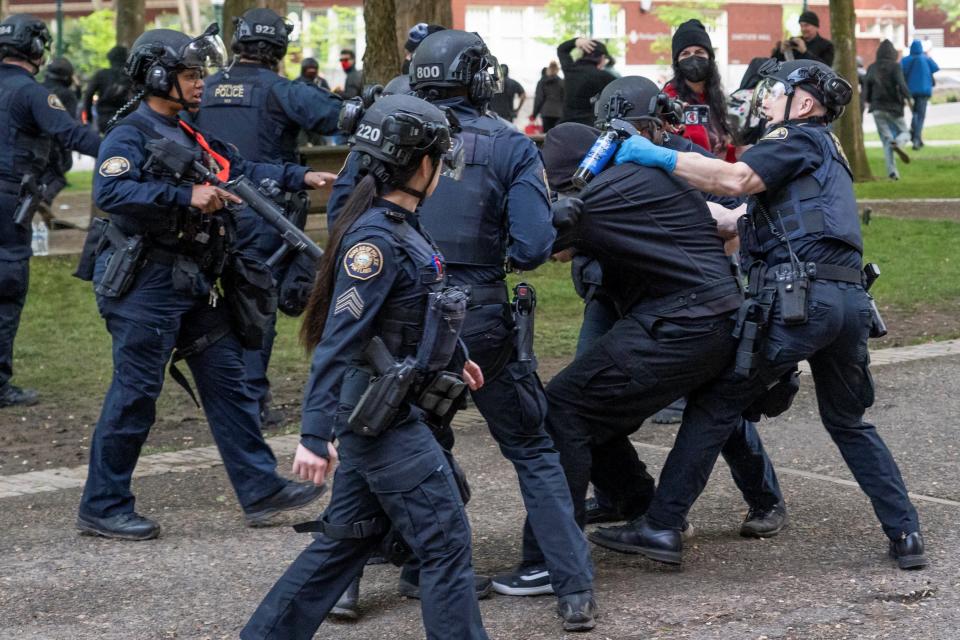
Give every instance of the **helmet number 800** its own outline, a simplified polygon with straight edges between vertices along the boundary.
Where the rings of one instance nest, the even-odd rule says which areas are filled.
[[[420,65],[415,68],[415,75],[417,80],[436,79],[440,79],[442,75],[442,65],[434,64],[432,65]]]
[[[360,124],[355,137],[372,142],[378,142],[381,137],[381,129],[378,127],[374,127],[368,124]]]

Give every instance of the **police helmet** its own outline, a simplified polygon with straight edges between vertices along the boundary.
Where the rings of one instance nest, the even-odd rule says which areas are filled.
[[[291,23],[285,20],[269,8],[254,8],[247,11],[241,16],[235,19],[235,28],[231,43],[231,48],[234,53],[240,53],[243,45],[261,43],[274,51],[271,52],[276,59],[282,58],[286,53],[290,34],[294,27]]]
[[[226,54],[217,24],[211,24],[201,36],[194,38],[178,31],[167,29],[156,29],[145,32],[134,43],[124,69],[126,74],[147,93],[176,100],[183,103],[183,98],[174,98],[168,94],[177,84],[174,79],[178,72],[187,69],[199,69],[205,73],[215,70],[223,65]]]
[[[790,105],[797,86],[808,92],[826,108],[827,112],[823,119],[830,122],[839,118],[852,97],[852,86],[828,66],[818,61],[810,60],[794,60],[781,63],[773,58],[762,65],[758,71],[763,80],[757,89],[755,105],[760,105],[765,95],[775,95],[780,91],[788,96],[784,119],[786,120],[790,111]]]
[[[29,61],[34,61],[42,58],[49,49],[51,41],[51,37],[46,25],[43,21],[29,14],[19,14],[9,16],[0,23],[0,59],[7,57],[20,58]]]
[[[476,104],[484,104],[495,94],[503,91],[503,84],[499,65],[480,36],[476,33],[450,29],[445,29],[426,36],[420,43],[413,55],[410,66],[410,87],[419,93],[438,88],[467,87],[470,100]]]
[[[682,115],[682,105],[665,94],[649,79],[639,76],[625,76],[617,79],[607,85],[600,94],[594,106],[597,128],[603,128],[614,119],[660,121],[656,124],[666,121],[672,124],[679,124],[679,120]]]
[[[383,96],[394,95],[409,95],[413,93],[413,91],[411,87],[409,75],[401,74],[392,79],[385,85],[383,86],[382,93]]]
[[[421,99],[407,95],[392,95],[383,97],[364,110],[342,110],[339,124],[341,129],[350,135],[348,142],[352,150],[357,153],[362,173],[371,173],[383,182],[390,183],[390,178],[399,169],[405,169],[425,155],[442,156],[442,173],[451,177],[458,177],[463,165],[462,145],[455,135],[459,130],[459,125],[451,111],[441,109]]]

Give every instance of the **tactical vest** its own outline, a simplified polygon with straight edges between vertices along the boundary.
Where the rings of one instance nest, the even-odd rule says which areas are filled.
[[[479,117],[472,120],[461,120],[463,129],[459,135],[463,141],[465,165],[460,181],[441,176],[437,189],[420,207],[421,222],[439,247],[450,265],[459,265],[501,267],[504,263],[507,243],[506,214],[507,185],[503,184],[497,175],[494,148],[496,134],[508,125],[488,117]]]
[[[761,213],[765,209],[772,224],[790,240],[810,237],[841,241],[862,254],[863,246],[851,171],[838,141],[822,127],[813,128],[823,161],[815,171],[792,181],[779,192],[763,194],[751,205],[752,234],[750,228],[741,238],[745,250],[755,257],[761,259],[782,243],[771,230],[770,225]]]
[[[23,175],[29,172],[39,178],[47,166],[53,139],[34,124],[16,120],[13,114],[18,99],[29,85],[36,83],[33,77],[23,74],[0,71],[0,129],[0,180],[19,183]]]
[[[423,332],[423,326],[426,313],[426,294],[438,291],[443,288],[445,277],[444,261],[435,245],[405,221],[397,221],[390,216],[393,212],[384,208],[374,208],[366,213],[351,231],[351,235],[357,230],[374,228],[389,233],[414,264],[417,272],[414,276],[423,288],[423,296],[414,304],[407,299],[398,301],[389,295],[377,315],[377,333],[396,359],[415,355]],[[337,263],[342,263],[342,255]]]
[[[242,158],[258,162],[297,162],[297,137],[300,127],[286,117],[281,107],[272,95],[272,90],[275,85],[289,81],[267,68],[248,65],[237,65],[228,73],[221,71],[207,79],[200,110],[196,117],[197,125],[213,137],[236,145]]]

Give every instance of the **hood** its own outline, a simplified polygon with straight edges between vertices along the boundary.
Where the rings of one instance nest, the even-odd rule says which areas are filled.
[[[921,55],[923,52],[923,46],[922,42],[918,39],[914,39],[911,45],[910,50],[910,55]]]
[[[111,67],[116,68],[122,67],[125,63],[128,56],[128,51],[126,47],[120,46],[119,45],[110,49],[106,56]]]
[[[897,51],[892,42],[888,40],[884,40],[879,46],[876,56],[876,61],[896,61],[898,56]]]

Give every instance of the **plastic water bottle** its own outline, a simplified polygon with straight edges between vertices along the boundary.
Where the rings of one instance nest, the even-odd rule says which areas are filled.
[[[33,223],[34,231],[32,245],[34,255],[41,256],[49,255],[49,231],[43,219]]]

